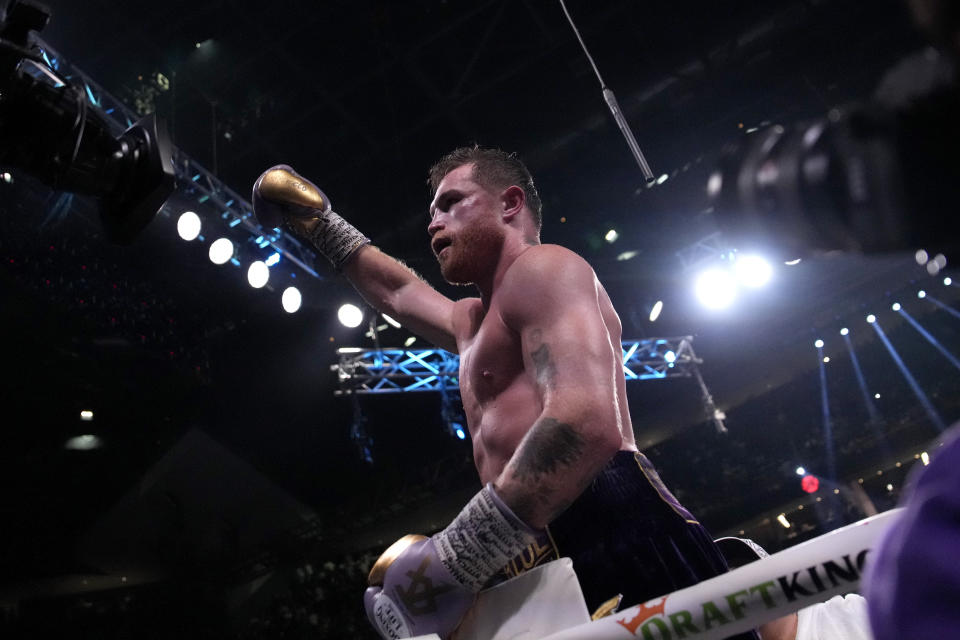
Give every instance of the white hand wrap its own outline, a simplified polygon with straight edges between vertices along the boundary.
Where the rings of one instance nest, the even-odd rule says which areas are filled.
[[[318,223],[308,237],[309,241],[324,257],[328,259],[336,270],[340,271],[343,265],[352,254],[362,246],[371,242],[367,237],[336,213],[329,208],[325,211],[318,213]]]
[[[492,483],[488,483],[464,508],[448,527],[434,536],[437,553],[444,566],[456,580],[466,588],[474,592],[479,592],[492,576],[500,570],[513,558],[535,540],[536,531],[525,524],[506,506],[495,492]]]

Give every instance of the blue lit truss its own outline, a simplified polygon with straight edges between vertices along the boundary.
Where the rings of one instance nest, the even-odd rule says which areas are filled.
[[[339,362],[331,367],[337,372],[340,389],[334,393],[341,395],[454,390],[459,388],[459,356],[440,349],[410,349],[390,348],[374,349],[345,348],[338,350]],[[693,352],[691,335],[673,338],[657,338],[622,341],[622,364],[626,380],[653,380],[694,375],[693,368],[701,362]]]
[[[251,204],[179,148],[173,147],[173,163],[178,191],[194,197],[197,202],[218,212],[223,227],[238,228],[250,234],[252,242],[262,249],[270,247],[312,276],[322,278],[312,267],[316,254],[309,246],[302,243],[292,235],[278,229],[267,229],[258,224],[253,216]],[[88,103],[106,117],[115,135],[119,135],[140,119],[137,114],[94,82],[91,78],[64,58],[51,47],[37,37],[36,42],[45,63],[83,91]],[[59,86],[58,82],[40,65],[25,61],[22,68],[25,72],[37,77],[43,77]]]

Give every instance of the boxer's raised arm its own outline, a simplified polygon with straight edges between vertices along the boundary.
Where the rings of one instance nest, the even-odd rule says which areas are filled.
[[[370,246],[369,239],[333,210],[329,199],[318,187],[286,165],[277,165],[264,172],[255,182],[252,192],[252,203],[256,217],[266,227],[271,228],[285,225],[311,244],[338,269],[342,270],[357,290],[372,306],[396,319],[408,328],[443,349],[456,352],[453,322],[454,303],[421,280],[414,272],[398,261]]]
[[[504,323],[520,335],[526,372],[538,387],[543,409],[494,484],[499,495],[518,517],[534,528],[543,528],[576,499],[623,444],[617,397],[616,377],[620,361],[602,315],[598,297],[599,284],[591,267],[577,255],[558,246],[544,245],[527,250],[513,263],[504,280],[500,301]]]
[[[343,273],[369,304],[394,318],[404,326],[442,349],[455,353],[457,349],[453,325],[453,314],[455,302],[435,290],[404,264],[368,244],[356,251],[343,267]]]

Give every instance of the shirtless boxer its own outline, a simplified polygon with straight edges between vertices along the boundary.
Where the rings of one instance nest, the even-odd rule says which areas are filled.
[[[460,390],[482,489],[447,528],[431,537],[407,537],[388,549],[371,572],[371,585],[363,599],[371,622],[386,639],[436,632],[448,638],[481,588],[560,555],[572,558],[589,609],[622,592],[625,604],[636,604],[726,571],[726,565],[702,526],[675,500],[635,444],[621,361],[621,324],[609,298],[587,262],[564,247],[540,244],[541,203],[529,172],[514,156],[492,149],[461,148],[444,157],[429,173],[433,196],[427,230],[444,278],[454,284],[473,284],[480,295],[454,301],[440,294],[404,265],[370,245],[368,239],[331,210],[327,197],[284,165],[264,172],[253,188],[255,214],[267,227],[284,223],[314,244],[372,305],[441,348],[460,354]]]

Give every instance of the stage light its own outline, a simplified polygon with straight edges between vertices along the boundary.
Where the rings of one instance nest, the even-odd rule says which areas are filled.
[[[875,315],[871,314],[870,314],[866,317],[866,321],[871,324],[875,323],[876,319]]]
[[[233,256],[234,245],[229,239],[221,237],[210,244],[209,257],[214,264],[221,265],[229,261]]]
[[[763,286],[768,283],[772,275],[772,267],[766,260],[759,256],[753,255],[738,256],[734,264],[734,270],[739,281],[746,286],[752,288],[758,288]]]
[[[791,526],[784,513],[782,513],[777,516],[777,520],[784,528],[788,528]]]
[[[952,278],[948,277],[945,277],[943,281],[943,284],[947,286],[950,286],[952,283]]]
[[[617,240],[619,236],[618,232],[614,229],[610,229],[605,234],[604,238],[607,242],[611,244]]]
[[[802,490],[807,493],[814,493],[818,491],[820,483],[819,479],[815,475],[809,474],[802,477],[801,486]]]
[[[660,185],[666,182],[669,178],[668,174],[665,173],[660,176],[656,179],[656,184]]]
[[[3,172],[5,173],[0,174],[0,180],[1,178],[4,183],[10,184],[13,182],[13,178],[11,174],[8,172]]]
[[[658,318],[663,308],[663,304],[662,300],[658,300],[653,306],[650,312],[649,317],[649,322],[655,322]]]
[[[875,393],[874,396],[875,399],[879,399],[881,398],[881,394],[879,393]]]
[[[823,357],[823,363],[829,363],[830,361],[830,357],[828,356]]]
[[[201,228],[201,221],[198,215],[192,211],[186,211],[178,217],[177,228],[178,233],[183,240],[190,241],[194,240],[199,236]]]
[[[302,301],[302,296],[299,290],[295,287],[292,286],[285,289],[280,300],[285,311],[289,313],[295,313],[301,307]]]
[[[916,251],[915,256],[915,260],[917,264],[921,266],[925,265],[929,261],[929,255],[925,250],[921,249]]]
[[[248,282],[252,288],[261,288],[266,285],[269,279],[270,272],[269,269],[265,263],[261,261],[255,261],[248,267],[247,276]]]
[[[363,349],[359,347],[342,347],[337,349],[337,354],[353,354],[362,353]]]
[[[343,325],[349,328],[355,328],[361,324],[363,320],[363,313],[360,308],[350,303],[346,303],[341,306],[338,311],[338,319]]]
[[[886,486],[886,488],[888,492],[892,492],[894,488],[892,484],[888,483]]]
[[[727,271],[720,269],[710,269],[700,274],[696,281],[695,288],[697,297],[702,304],[708,308],[718,310],[728,307],[734,300],[736,296],[736,285],[733,278]]]
[[[850,333],[849,332],[848,328],[844,327],[845,328],[841,328],[840,333],[841,336],[846,336]]]
[[[396,320],[390,316],[384,313],[380,314],[386,322],[393,327],[399,329],[403,326]]]
[[[102,442],[97,436],[88,434],[77,436],[67,440],[64,446],[67,450],[83,451],[87,451],[99,448],[102,446]]]
[[[415,336],[410,336],[405,340],[404,345],[405,347],[409,347],[415,343],[417,339]]]
[[[926,297],[926,292],[923,290],[919,290],[917,296],[918,298],[922,299]]]
[[[616,260],[619,261],[624,261],[629,260],[633,258],[639,254],[639,252],[635,250],[630,250],[621,253],[617,255]]]
[[[266,267],[272,267],[280,262],[281,256],[279,252],[275,252],[269,256],[265,261]]]
[[[669,364],[673,364],[676,360],[676,354],[672,350],[668,350],[664,355],[664,360]]]
[[[451,425],[454,429],[456,435],[459,439],[463,440],[466,438],[466,434],[464,430],[462,425],[458,423],[453,423]]]
[[[82,410],[80,413],[80,419],[83,421],[92,421],[94,417],[93,411],[87,410]]]
[[[920,457],[922,464],[925,466],[929,465],[929,457],[928,453],[924,451],[925,452],[921,452]]]
[[[785,261],[784,264],[788,266],[794,266],[800,263],[802,259],[798,258],[797,259],[789,260],[790,261]]]
[[[798,466],[795,471],[797,475],[802,476],[806,475],[806,471],[804,467],[800,466]]]
[[[891,306],[892,310],[896,311],[900,311],[901,307],[900,303],[896,302]]]
[[[822,339],[817,339],[814,344],[815,348],[819,349],[824,347],[824,343]]]

